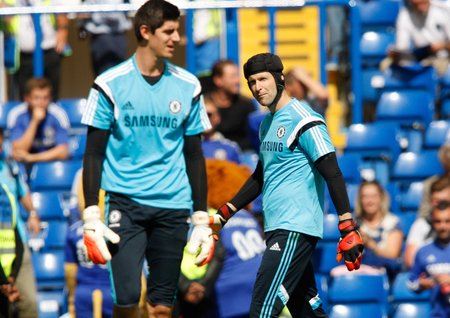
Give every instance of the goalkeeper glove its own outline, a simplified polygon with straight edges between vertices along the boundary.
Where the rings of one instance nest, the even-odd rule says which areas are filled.
[[[104,237],[116,245],[120,241],[120,237],[104,224],[100,219],[100,210],[98,206],[88,206],[83,212],[83,240],[86,247],[89,259],[96,264],[104,264],[111,259],[111,255],[109,251]]]
[[[197,211],[192,214],[191,218],[191,222],[194,226],[188,244],[188,252],[192,254],[197,254],[195,265],[202,266],[210,262],[214,254],[215,242],[218,238],[213,232],[210,226],[209,227],[210,218],[207,212],[203,211]]]
[[[362,239],[360,234],[357,230],[358,227],[352,219],[348,219],[346,220],[340,221],[338,227],[341,234],[341,238],[338,244],[336,260],[339,262],[343,259],[347,268],[349,271],[356,270],[360,268],[360,264],[364,247]]]

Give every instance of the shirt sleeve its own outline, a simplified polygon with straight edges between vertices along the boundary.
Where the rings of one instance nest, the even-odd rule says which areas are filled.
[[[422,257],[423,251],[424,250],[420,249],[419,250],[416,254],[414,263],[411,269],[409,277],[409,280],[407,284],[410,289],[414,291],[420,290],[419,289],[419,285],[418,281],[420,277],[420,276],[425,270],[424,264],[422,263],[423,255]]]
[[[406,50],[410,49],[411,43],[411,37],[408,30],[409,26],[408,27],[410,20],[409,14],[406,9],[401,9],[396,22],[396,40],[395,44],[397,49],[402,50]]]
[[[186,128],[185,135],[190,136],[199,134],[206,130],[210,129],[211,125],[208,117],[206,111],[204,103],[203,96],[202,95],[198,95],[192,99],[192,104],[191,109],[186,122]]]
[[[93,87],[91,89],[87,100],[85,112],[84,113],[81,122],[86,125],[94,127],[99,129],[106,130],[110,129],[111,125],[114,120],[114,105],[111,100],[108,96],[105,91],[105,87],[101,86],[95,82]]]
[[[306,152],[313,162],[325,155],[332,152],[335,152],[335,148],[332,144],[331,139],[327,130],[326,125],[322,124],[317,125],[313,126],[302,133],[299,137],[299,141],[300,145]]]

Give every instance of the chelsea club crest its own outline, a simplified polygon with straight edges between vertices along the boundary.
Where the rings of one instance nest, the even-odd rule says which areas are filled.
[[[277,137],[280,139],[285,135],[286,131],[285,127],[281,126],[277,129]]]
[[[169,107],[170,112],[174,114],[178,114],[181,110],[181,103],[178,101],[176,100],[174,100],[170,102]]]

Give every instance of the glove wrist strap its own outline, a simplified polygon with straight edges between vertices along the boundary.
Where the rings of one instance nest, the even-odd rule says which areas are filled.
[[[339,221],[338,228],[340,232],[342,237],[346,236],[349,233],[358,229],[358,226],[353,219],[345,219],[347,220],[343,220]]]
[[[217,213],[226,221],[230,218],[231,218],[234,213],[236,212],[234,206],[233,207],[230,203],[226,203],[218,209]]]

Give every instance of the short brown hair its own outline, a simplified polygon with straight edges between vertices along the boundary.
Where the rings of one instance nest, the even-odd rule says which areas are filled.
[[[446,175],[442,175],[444,176],[441,176],[431,184],[430,189],[430,195],[433,193],[441,191],[447,188],[448,187],[450,187],[450,177]]]
[[[35,89],[46,89],[46,88],[50,89],[51,92],[52,90],[52,85],[50,81],[46,78],[38,78],[34,77],[27,80],[25,87],[25,96],[29,95]]]

